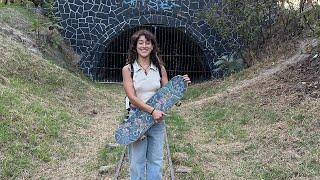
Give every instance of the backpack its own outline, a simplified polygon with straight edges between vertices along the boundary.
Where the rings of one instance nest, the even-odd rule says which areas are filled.
[[[128,97],[126,95],[125,100],[125,108],[127,111],[126,120],[129,116],[130,108],[131,103]],[[133,65],[131,62],[130,66],[131,64],[131,77],[133,80],[134,72]],[[160,76],[160,81],[162,78],[161,69],[158,71]]]

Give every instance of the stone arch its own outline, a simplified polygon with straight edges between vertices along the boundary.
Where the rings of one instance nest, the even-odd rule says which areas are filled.
[[[82,58],[81,67],[92,79],[95,79],[93,71],[99,62],[101,55],[103,51],[115,36],[116,37],[118,33],[137,26],[140,26],[146,24],[161,24],[169,27],[180,28],[184,28],[186,33],[200,46],[203,51],[206,58],[207,64],[212,71],[214,68],[213,63],[217,57],[222,53],[228,51],[224,45],[225,44],[217,35],[208,25],[205,21],[201,21],[195,22],[191,24],[182,20],[182,19],[161,15],[156,14],[152,15],[144,15],[126,19],[117,25],[107,31],[101,36],[91,49],[86,52]],[[202,28],[205,26],[206,28]]]

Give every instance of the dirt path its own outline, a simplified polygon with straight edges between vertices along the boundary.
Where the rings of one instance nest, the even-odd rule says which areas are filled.
[[[65,161],[57,160],[58,164],[52,165],[52,164],[42,168],[37,174],[39,175],[37,178],[43,177],[55,179],[101,179],[99,178],[110,179],[113,177],[99,176],[97,167],[85,167],[91,164],[94,165],[97,160],[98,151],[106,144],[106,140],[112,140],[114,131],[117,126],[117,122],[115,121],[115,117],[120,116],[119,109],[108,109],[92,117],[89,128],[79,130],[78,133],[86,138],[76,142],[75,147],[74,154]],[[239,91],[258,82],[260,82],[277,73],[285,69],[289,66],[305,60],[312,55],[301,53],[301,51],[304,47],[305,42],[301,42],[301,46],[291,58],[287,59],[283,59],[279,61],[280,63],[275,67],[262,72],[254,78],[245,80],[234,86],[229,88],[224,93],[219,93],[211,97],[188,103],[182,105],[179,109],[186,111],[186,107],[204,106],[205,104],[214,100],[218,100],[226,96]]]
[[[296,140],[301,135],[293,135],[294,129],[300,130],[300,124],[293,126],[291,124],[292,116],[287,116],[287,109],[292,109],[292,112],[310,115],[314,117],[307,120],[306,130],[301,130],[301,134],[304,134],[306,139],[310,138],[319,131],[316,111],[319,95],[319,63],[318,58],[313,58],[315,54],[319,54],[319,46],[312,49],[313,52],[303,53],[303,51],[307,45],[306,40],[302,42],[300,47],[296,49],[294,54],[288,58],[279,59],[274,67],[259,71],[254,77],[235,83],[229,87],[223,92],[212,95],[208,97],[200,96],[197,101],[188,102],[182,105],[178,110],[180,115],[186,119],[184,120],[192,125],[189,131],[183,136],[194,148],[200,158],[193,161],[199,162],[199,166],[204,172],[214,174],[214,179],[242,179],[246,177],[253,178],[260,176],[261,171],[250,174],[251,169],[255,168],[257,162],[263,162],[263,167],[270,167],[274,164],[281,164],[284,170],[288,167],[289,171],[295,171],[292,165],[299,162],[285,157],[289,151],[296,153],[294,149]],[[248,118],[248,124],[238,125],[242,118]],[[243,133],[247,133],[247,137],[243,139],[235,136]],[[266,163],[265,159],[269,159],[280,156],[281,158]],[[234,131],[233,127],[243,129],[240,131]],[[312,157],[304,154],[302,159]],[[313,48],[318,44],[318,41],[314,41]],[[210,83],[205,85],[205,88],[210,88]],[[312,142],[309,148],[312,149],[314,143]],[[272,172],[272,177],[279,177]],[[204,114],[199,115],[203,108]],[[302,106],[307,106],[300,112]],[[246,149],[254,145],[253,149]],[[239,176],[240,171],[245,172]],[[308,152],[310,149],[301,151]],[[309,176],[302,175],[301,178]],[[203,115],[208,115],[208,119]],[[224,132],[224,128],[229,130]],[[281,139],[278,141],[274,139]]]
[[[195,107],[204,106],[206,103],[221,99],[222,98],[228,95],[233,94],[247,87],[251,86],[256,83],[259,82],[263,81],[275,74],[279,72],[284,70],[291,65],[297,64],[297,63],[305,60],[311,56],[311,54],[303,53],[303,52],[307,45],[311,45],[313,47],[317,46],[319,42],[318,41],[317,39],[306,39],[300,43],[300,45],[295,54],[291,57],[287,59],[281,59],[276,67],[271,68],[261,72],[260,74],[253,78],[242,81],[234,86],[230,87],[224,92],[216,94],[213,96],[202,99],[184,104],[180,108],[185,108],[189,107],[193,108]]]
[[[108,140],[112,141],[114,129],[118,126],[115,117],[121,116],[118,110],[112,110],[108,109],[105,111],[97,114],[90,119],[90,123],[87,128],[77,129],[77,133],[69,136],[80,136],[76,139],[72,153],[67,160],[57,160],[55,165],[50,163],[42,167],[42,169],[38,170],[36,179],[43,177],[51,179],[98,179],[102,178],[98,172],[98,168],[96,167],[99,150],[106,146]],[[102,176],[105,179],[111,179],[111,177]]]

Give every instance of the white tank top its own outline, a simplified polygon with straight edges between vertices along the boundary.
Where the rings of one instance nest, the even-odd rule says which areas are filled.
[[[145,102],[152,97],[161,86],[160,80],[161,80],[158,69],[155,65],[151,63],[150,68],[147,74],[147,76],[144,71],[139,64],[138,64],[136,60],[133,64],[134,75],[133,76],[133,83],[136,94],[136,96],[144,102]]]

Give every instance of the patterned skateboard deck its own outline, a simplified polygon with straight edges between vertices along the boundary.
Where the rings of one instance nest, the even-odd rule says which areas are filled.
[[[142,111],[138,109],[134,113],[129,116],[128,120],[120,125],[115,132],[115,136],[116,142],[120,144],[127,145],[138,140],[155,122],[152,116],[147,112]],[[169,109],[180,100],[183,96],[186,90],[187,86],[184,81],[182,76],[179,75],[174,77],[163,87],[156,92],[156,94],[151,97],[146,103],[151,106],[158,110],[165,112]]]

